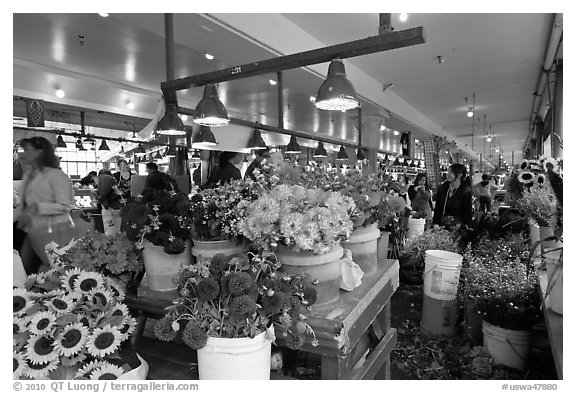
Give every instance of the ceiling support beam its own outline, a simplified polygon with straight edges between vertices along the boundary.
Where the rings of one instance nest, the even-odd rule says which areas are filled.
[[[400,31],[388,33],[326,47],[255,62],[188,77],[166,81],[161,83],[162,92],[181,90],[205,85],[209,83],[217,83],[302,67],[328,62],[335,58],[345,59],[424,43],[425,39],[422,26]]]

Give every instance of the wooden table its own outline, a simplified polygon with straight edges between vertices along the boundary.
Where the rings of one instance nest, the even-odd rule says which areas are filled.
[[[341,291],[341,296],[337,301],[321,306],[313,306],[308,315],[307,323],[312,327],[319,342],[317,348],[311,345],[312,338],[307,339],[301,351],[319,355],[321,360],[321,379],[390,379],[390,353],[396,344],[397,332],[390,324],[391,298],[399,284],[399,265],[397,260],[385,259],[380,260],[377,271],[369,277],[364,277],[361,286],[350,292]],[[145,280],[143,280],[137,296],[127,296],[125,302],[129,308],[137,313],[138,319],[137,328],[132,338],[134,344],[141,335],[147,318],[161,318],[165,313],[164,308],[171,304],[171,300],[176,296],[175,292],[155,293],[146,288]],[[281,334],[277,334],[276,344],[280,346],[284,344]]]
[[[543,312],[545,319],[551,349],[555,364],[557,374],[559,379],[563,379],[563,316],[551,310],[549,297],[545,297],[546,291],[548,284],[547,272],[544,269],[543,271],[539,271],[540,291],[543,307]]]

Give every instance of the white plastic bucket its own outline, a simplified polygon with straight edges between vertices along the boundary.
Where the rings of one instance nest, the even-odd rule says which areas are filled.
[[[427,250],[425,253],[425,265],[423,277],[424,285],[424,294],[432,298],[440,300],[452,300],[456,298],[463,257],[456,253],[440,250]]]
[[[377,271],[378,249],[377,241],[380,236],[380,232],[377,227],[376,222],[366,227],[360,227],[353,231],[349,240],[345,242],[341,242],[342,247],[351,251],[353,261],[358,264],[366,276],[373,274]]]
[[[164,252],[163,247],[157,246],[146,240],[143,243],[143,258],[149,289],[156,291],[169,291],[177,288],[177,281],[181,267],[191,264],[190,243],[188,239],[185,244],[185,250],[179,254],[168,254]]]
[[[389,258],[388,257],[389,241],[390,232],[386,231],[380,231],[381,234],[377,244],[377,256],[379,261],[382,261]]]
[[[209,337],[205,346],[197,351],[199,376],[199,380],[270,380],[270,372],[271,344],[273,337],[273,331],[268,330],[257,335],[253,338],[221,338]]]
[[[423,298],[421,320],[420,327],[422,334],[429,337],[444,336],[455,336],[457,329],[456,319],[457,313],[457,302],[455,299],[451,300],[441,300],[432,298],[424,294]]]
[[[194,244],[191,251],[192,255],[196,257],[197,261],[201,263],[208,264],[216,254],[221,253],[227,256],[244,253],[249,250],[249,243],[243,239],[241,240],[235,238],[230,240],[207,241],[193,240]]]
[[[520,370],[525,370],[528,364],[528,360],[531,344],[531,330],[514,330],[504,329],[490,324],[484,320],[482,327],[484,338],[484,346],[494,361],[494,365],[502,365]]]
[[[424,232],[424,231],[426,220],[425,218],[414,218],[410,217],[408,220],[407,233],[406,237],[409,239],[412,239],[416,237],[420,234]]]
[[[557,313],[563,315],[563,268],[559,263],[559,261],[561,250],[557,250],[555,251],[547,251],[545,255],[548,285],[546,290],[550,305],[550,308]]]

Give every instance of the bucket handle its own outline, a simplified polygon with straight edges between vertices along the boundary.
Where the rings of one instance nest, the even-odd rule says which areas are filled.
[[[436,265],[429,269],[429,270],[424,272],[423,277],[427,277],[426,276],[437,268],[441,268],[439,267],[442,266],[450,269],[453,270],[461,270],[461,268],[459,267],[456,269],[455,269],[451,266],[443,265]]]
[[[512,344],[510,339],[508,338],[510,337],[506,337],[506,341],[512,349],[513,351],[521,360],[526,361],[529,359],[527,358],[526,358],[517,352]]]

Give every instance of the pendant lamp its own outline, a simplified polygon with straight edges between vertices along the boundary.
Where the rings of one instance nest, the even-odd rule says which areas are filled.
[[[155,155],[154,158],[154,160],[159,160],[163,159],[163,157],[161,153],[160,154],[160,150],[158,150]]]
[[[341,146],[341,147],[337,155],[336,159],[339,160],[348,160],[348,155],[344,146]]]
[[[366,158],[365,156],[362,148],[358,148],[356,156],[357,158],[357,160],[365,160]]]
[[[223,104],[219,99],[216,87],[214,84],[207,84],[204,89],[203,97],[197,105],[196,107],[197,117],[192,121],[196,124],[213,127],[226,126],[229,122],[227,112]]]
[[[313,157],[317,158],[326,157],[327,157],[327,153],[321,141],[319,141],[317,147],[314,152]]]
[[[100,146],[98,150],[100,151],[104,150],[108,151],[110,150],[105,139],[103,139]]]
[[[339,110],[344,111],[356,108],[360,105],[354,88],[352,84],[347,78],[344,65],[342,59],[336,58],[332,60],[329,66],[327,77],[319,89],[314,104],[317,108],[324,110]]]
[[[290,141],[286,148],[286,150],[285,152],[289,154],[291,153],[296,154],[301,153],[301,148],[297,141],[296,137],[293,134],[290,139]]]
[[[75,142],[75,147],[79,150],[87,150],[84,147],[81,139],[77,139],[76,144]]]
[[[196,148],[203,147],[214,146],[218,144],[216,141],[215,137],[210,128],[206,126],[201,126],[198,132],[193,136],[192,143],[192,147]]]
[[[254,128],[251,136],[249,140],[247,148],[254,149],[265,149],[268,147],[267,146],[261,135],[260,130],[256,128]]]
[[[57,138],[57,143],[56,147],[59,148],[67,148],[67,146],[63,139],[63,137],[60,133]]]
[[[158,123],[156,133],[162,135],[181,136],[186,135],[186,131],[184,125],[182,121],[178,115],[178,109],[177,104],[173,103],[167,103],[164,115]]]
[[[134,154],[138,156],[143,156],[147,153],[146,152],[142,144],[140,142],[135,150]]]

